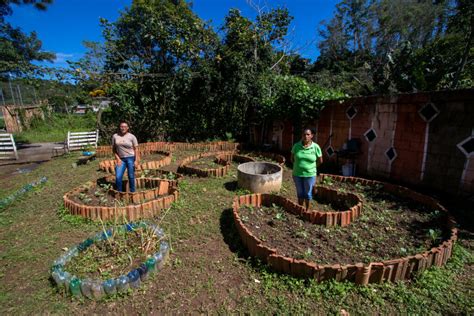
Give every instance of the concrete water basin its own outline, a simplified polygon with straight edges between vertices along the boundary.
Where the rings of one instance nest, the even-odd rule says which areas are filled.
[[[241,188],[246,189],[254,193],[262,193],[279,192],[282,184],[283,168],[277,164],[266,162],[248,162],[238,165],[238,186]]]

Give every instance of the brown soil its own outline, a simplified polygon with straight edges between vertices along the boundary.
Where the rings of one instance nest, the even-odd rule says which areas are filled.
[[[193,161],[187,165],[187,166],[195,168],[204,169],[216,169],[222,167],[222,165],[215,162],[216,159],[215,156],[210,156],[208,157],[203,157]]]
[[[240,209],[242,219],[254,235],[282,254],[295,258],[311,260],[319,264],[352,264],[350,263],[381,261],[415,254],[429,249],[440,242],[447,232],[443,227],[443,219],[436,210],[430,210],[422,205],[412,202],[399,199],[395,196],[381,191],[373,187],[354,186],[349,184],[341,184],[340,189],[350,189],[364,197],[364,206],[361,217],[347,227],[338,227],[328,228],[318,225],[314,225],[293,214],[289,213],[275,205],[257,208],[244,207]]]
[[[158,161],[164,159],[166,156],[167,155],[156,153],[148,155],[142,155],[144,156],[140,157],[141,162]]]

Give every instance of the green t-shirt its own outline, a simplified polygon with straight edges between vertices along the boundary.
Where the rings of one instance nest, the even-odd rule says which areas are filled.
[[[294,156],[293,173],[294,176],[305,177],[311,177],[316,176],[316,162],[318,158],[322,156],[321,149],[319,145],[313,142],[309,147],[305,148],[300,140],[293,146],[291,151]]]

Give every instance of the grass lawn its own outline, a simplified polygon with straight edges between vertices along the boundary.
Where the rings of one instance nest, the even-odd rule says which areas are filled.
[[[85,115],[52,114],[50,117],[46,117],[44,121],[37,119],[33,120],[31,127],[29,129],[14,135],[16,142],[32,143],[51,142],[61,142],[66,140],[68,131],[72,131],[76,132],[81,131],[91,131],[96,129],[96,118],[94,113],[89,113]]]
[[[104,175],[98,170],[98,161],[71,169],[75,156],[58,158],[42,165],[30,173],[6,177],[0,175],[0,199],[42,176],[48,176],[48,182],[42,187],[29,193],[0,212],[0,314],[68,313],[115,313],[126,314],[149,313],[172,314],[179,313],[227,313],[231,312],[269,314],[307,313],[336,314],[343,309],[352,314],[474,314],[474,249],[473,232],[461,227],[460,238],[446,267],[429,269],[414,281],[392,284],[357,286],[351,283],[325,282],[321,284],[274,273],[268,267],[249,257],[241,242],[232,220],[231,203],[234,194],[243,194],[243,190],[232,191],[236,180],[235,167],[225,178],[202,178],[187,177],[180,183],[180,200],[155,220],[164,228],[171,241],[172,252],[166,266],[138,289],[122,297],[109,298],[98,302],[74,299],[58,292],[49,278],[50,264],[63,252],[62,248],[74,245],[100,230],[100,225],[67,214],[62,207],[62,194],[86,182]],[[281,193],[292,195],[293,185],[287,176]],[[175,160],[168,170],[174,170],[180,160]],[[173,157],[185,157],[187,153],[179,153]]]

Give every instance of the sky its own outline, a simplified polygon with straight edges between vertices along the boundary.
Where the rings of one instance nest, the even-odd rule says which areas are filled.
[[[85,52],[82,41],[103,41],[99,22],[99,18],[105,18],[111,21],[116,21],[122,10],[131,4],[132,0],[55,0],[46,11],[39,11],[28,5],[18,6],[13,6],[13,14],[6,19],[14,26],[18,27],[27,32],[36,31],[43,44],[43,50],[50,51],[56,53],[55,67],[67,67],[66,60],[78,60]],[[322,20],[330,20],[338,0],[252,0],[261,7],[269,8],[286,7],[294,18],[290,28],[289,38],[292,43],[292,48],[297,50],[302,56],[314,60],[318,57],[317,44],[317,30]],[[256,11],[244,0],[193,0],[192,10],[203,20],[210,21],[212,26],[217,30],[223,23],[225,17],[230,8],[238,8],[245,17],[255,18]]]

